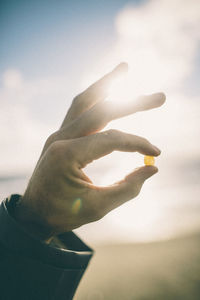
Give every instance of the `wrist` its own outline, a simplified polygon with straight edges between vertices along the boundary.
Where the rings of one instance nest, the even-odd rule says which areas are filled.
[[[35,238],[39,239],[47,243],[49,243],[53,237],[53,233],[51,229],[40,220],[38,215],[25,204],[26,203],[24,197],[25,196],[21,196],[15,203],[14,207],[12,209],[12,215],[17,222],[27,233],[31,235]]]

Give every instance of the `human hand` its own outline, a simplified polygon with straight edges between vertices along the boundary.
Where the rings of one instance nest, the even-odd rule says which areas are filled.
[[[100,132],[110,121],[143,110],[154,108],[162,105],[165,101],[165,95],[161,93],[141,97],[136,101],[123,106],[119,109],[111,103],[105,101],[106,93],[107,88],[114,77],[118,74],[126,71],[127,65],[122,63],[110,73],[105,76],[79,95],[74,99],[70,108],[60,129],[49,137],[46,142],[40,158],[34,171],[24,195],[16,209],[15,216],[18,221],[27,228],[29,232],[46,241],[54,235],[72,230],[84,224],[98,220],[104,216],[113,209],[121,205],[125,202],[137,196],[145,180],[157,172],[159,170],[154,166],[144,166],[137,169],[120,181],[110,186],[104,187],[95,186],[82,170],[89,163],[114,151],[138,152],[144,155],[158,156],[161,151],[144,138],[115,130],[111,130]]]

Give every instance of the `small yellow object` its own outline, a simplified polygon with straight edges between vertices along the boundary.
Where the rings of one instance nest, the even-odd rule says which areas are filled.
[[[153,166],[155,163],[155,158],[152,156],[144,156],[144,164],[147,166]]]

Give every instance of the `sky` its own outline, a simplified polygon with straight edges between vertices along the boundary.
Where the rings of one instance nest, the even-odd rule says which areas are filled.
[[[109,214],[99,222],[84,226],[78,230],[79,234],[92,242],[121,241],[146,241],[165,238],[200,230],[199,216],[200,210],[199,194],[200,150],[199,134],[200,104],[200,87],[199,83],[200,71],[200,1],[195,0],[97,1],[17,1],[0,1],[0,122],[1,126],[0,137],[0,197],[15,192],[23,192],[29,178],[47,137],[60,126],[73,97],[120,62],[127,61],[129,65],[129,72],[126,81],[114,83],[111,89],[110,98],[117,102],[132,101],[137,95],[163,91],[168,99],[163,107],[152,111],[140,113],[111,123],[106,128],[115,128],[145,137],[162,149],[162,155],[155,160],[160,172],[146,183],[137,199],[128,203]],[[115,153],[85,168],[86,172],[99,185],[109,184],[119,179],[136,167],[144,163],[141,155]]]

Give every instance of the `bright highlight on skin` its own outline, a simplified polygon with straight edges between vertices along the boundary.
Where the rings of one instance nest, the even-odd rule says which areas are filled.
[[[144,164],[147,166],[154,166],[155,162],[155,158],[152,156],[144,156]]]
[[[120,102],[127,103],[131,101],[135,98],[133,87],[128,85],[130,79],[128,75],[128,67],[127,70],[123,70],[123,72],[116,74],[118,75],[113,76],[113,78],[110,84],[109,91],[109,95],[107,99],[108,101],[112,101],[116,104],[114,105],[119,105],[122,103]]]
[[[72,205],[72,213],[74,214],[78,214],[81,208],[82,204],[82,200],[80,198],[76,198],[78,199],[75,199]]]

